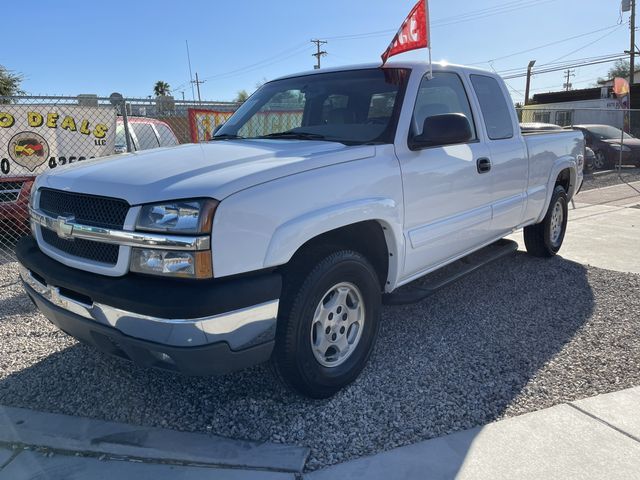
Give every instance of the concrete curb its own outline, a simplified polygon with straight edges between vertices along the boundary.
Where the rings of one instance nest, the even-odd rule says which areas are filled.
[[[173,462],[236,468],[258,469],[285,472],[302,472],[309,452],[309,448],[270,443],[264,443],[236,440],[218,436],[184,432],[155,428],[143,427],[72,416],[34,411],[25,409],[0,406],[0,443],[45,447],[61,451],[103,454],[157,461]]]

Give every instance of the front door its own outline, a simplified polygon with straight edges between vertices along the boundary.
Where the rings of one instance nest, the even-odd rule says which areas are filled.
[[[426,117],[449,113],[460,113],[466,116],[471,126],[472,137],[468,142],[427,148],[415,151],[410,150],[406,141],[396,142],[396,150],[402,171],[405,205],[405,218],[404,231],[406,243],[405,265],[401,281],[409,280],[487,242],[491,237],[490,227],[492,218],[490,176],[479,171],[478,163],[490,157],[485,143],[479,141],[476,125],[463,79],[454,72],[435,72],[432,80],[425,77],[421,80],[410,128],[413,134],[420,134]]]

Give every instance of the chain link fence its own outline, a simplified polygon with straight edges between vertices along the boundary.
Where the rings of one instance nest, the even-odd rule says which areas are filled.
[[[36,176],[43,172],[100,157],[208,140],[216,127],[225,121],[239,107],[237,103],[180,101],[168,96],[144,99],[115,96],[107,98],[90,95],[72,96],[0,96],[0,278],[0,284],[9,283],[16,278],[15,245],[22,236],[29,233],[28,206],[31,187]]]
[[[32,96],[0,97],[0,276],[11,281],[16,275],[14,248],[20,237],[29,233],[28,206],[31,187],[36,176],[43,172],[100,157],[209,140],[216,128],[227,120],[239,105],[235,103],[178,101],[168,96],[149,98],[98,97],[94,95],[80,95],[75,97],[53,96]],[[519,119],[526,129],[539,130],[577,127],[584,131],[587,144],[595,153],[587,166],[592,169],[612,168],[621,161],[623,165],[640,166],[640,152],[626,140],[621,142],[623,130],[640,136],[640,110],[625,111],[615,108],[572,108],[556,105],[530,105],[518,110]],[[283,99],[261,112],[238,133],[242,136],[263,135],[300,126],[302,119],[301,103],[295,99]]]

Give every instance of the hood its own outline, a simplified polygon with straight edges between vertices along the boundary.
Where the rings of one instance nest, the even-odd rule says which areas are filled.
[[[226,140],[197,144],[192,144],[106,157],[51,170],[39,177],[37,186],[126,199],[131,205],[183,198],[210,197],[220,200],[238,191],[282,177],[321,167],[370,157],[375,154],[375,146],[346,146],[337,142],[285,140]]]
[[[630,138],[632,139],[625,139],[624,138],[623,145],[627,146],[633,150],[635,150],[640,149],[640,139],[634,138]],[[602,141],[604,142],[611,145],[620,144],[620,139],[607,139]]]

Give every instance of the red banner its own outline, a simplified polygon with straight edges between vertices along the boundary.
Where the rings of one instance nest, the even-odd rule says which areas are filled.
[[[427,0],[418,0],[418,1],[402,24],[392,41],[381,57],[384,64],[389,57],[412,50],[421,48],[425,48],[429,46],[428,16]]]

